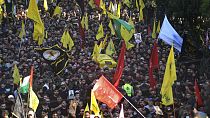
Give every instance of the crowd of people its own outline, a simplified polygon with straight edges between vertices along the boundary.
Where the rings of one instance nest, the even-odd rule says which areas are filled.
[[[38,3],[41,18],[44,24],[47,35],[42,45],[39,46],[33,39],[33,22],[26,17],[27,2],[16,0],[16,14],[8,14],[4,13],[4,17],[1,22],[0,39],[0,106],[0,115],[2,118],[11,117],[16,97],[14,93],[18,86],[14,85],[12,76],[13,70],[13,66],[16,64],[22,77],[30,76],[30,67],[34,64],[33,88],[38,97],[40,102],[36,112],[36,118],[82,118],[86,104],[90,102],[90,96],[91,90],[99,77],[103,74],[111,82],[116,68],[107,68],[109,67],[100,68],[98,64],[93,61],[91,56],[95,42],[99,42],[95,38],[99,25],[103,24],[104,31],[108,36],[107,43],[111,38],[115,45],[116,52],[112,57],[117,62],[122,40],[116,36],[111,34],[111,31],[108,26],[109,22],[108,16],[102,13],[101,9],[92,9],[86,0],[84,0],[84,12],[88,14],[89,24],[89,29],[85,31],[84,48],[81,47],[81,41],[79,31],[79,24],[81,17],[81,11],[80,7],[75,0],[60,0],[58,4],[53,0],[48,2],[48,11],[44,11],[43,1],[39,0]],[[134,47],[126,51],[125,60],[125,65],[119,87],[119,91],[131,101],[134,105],[145,117],[152,118],[164,117],[169,118],[182,118],[193,117],[200,113],[205,113],[210,117],[210,81],[207,75],[199,73],[199,67],[196,63],[181,64],[176,60],[177,79],[173,86],[174,105],[166,106],[162,106],[160,91],[165,69],[167,58],[170,50],[170,46],[159,42],[158,48],[159,58],[159,70],[154,73],[154,77],[157,81],[156,89],[151,89],[149,85],[149,77],[148,73],[151,50],[155,41],[148,32],[148,27],[149,23],[145,23],[139,20],[139,13],[135,6],[135,1],[131,1],[133,5],[129,8],[124,4],[122,4],[121,11],[121,19],[127,21],[131,17],[135,25],[135,33],[141,33],[142,39],[140,43],[133,38],[130,40]],[[34,48],[50,47],[56,44],[62,47],[61,38],[65,29],[68,29],[75,44],[71,51],[68,52],[71,58],[64,71],[58,75],[54,74],[53,70],[50,66]],[[99,102],[99,106],[104,118],[115,118],[119,117],[120,108],[120,104],[124,104],[124,113],[126,118],[141,118],[140,114],[123,98],[119,105],[115,108],[111,109],[105,104]],[[194,91],[194,80],[196,79],[199,85],[203,103],[201,106],[196,105],[196,99]],[[25,24],[26,35],[22,40],[18,37],[20,32],[22,20]],[[133,87],[133,91],[130,96],[124,91],[123,86],[127,83]],[[52,16],[53,11],[57,4],[62,8],[61,15]],[[21,94],[26,112],[28,108],[27,101],[27,94]],[[156,114],[153,106],[159,106],[163,110],[163,115]],[[105,0],[106,7],[109,7],[109,1]],[[87,111],[84,116],[88,118],[89,113]],[[175,58],[179,58],[179,54],[175,53]],[[182,30],[178,30],[178,33],[182,33]],[[175,28],[183,26],[181,24]],[[199,112],[195,112],[195,107]]]

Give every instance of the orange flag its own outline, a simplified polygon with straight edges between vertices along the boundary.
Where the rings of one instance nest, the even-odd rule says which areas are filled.
[[[120,101],[123,97],[123,96],[109,81],[102,75],[96,83],[93,88],[93,92],[94,92],[96,99],[108,105],[111,109],[115,108]]]

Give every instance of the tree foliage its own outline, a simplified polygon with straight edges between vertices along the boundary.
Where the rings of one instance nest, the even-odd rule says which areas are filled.
[[[210,0],[156,0],[157,4],[157,12],[162,16],[165,14],[167,14],[168,17],[181,18],[182,18],[185,23],[188,23],[188,27],[189,25],[191,30],[192,29],[195,27],[199,26],[203,29],[208,29],[206,28],[210,27]]]

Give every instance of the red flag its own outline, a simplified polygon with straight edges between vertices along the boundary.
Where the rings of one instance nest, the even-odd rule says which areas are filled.
[[[149,79],[150,87],[154,89],[154,87],[155,87],[157,82],[156,81],[154,77],[153,79],[153,70],[158,68],[159,67],[158,54],[157,43],[155,40],[151,55],[150,59],[149,74]]]
[[[81,24],[81,22],[79,22],[79,27],[80,39],[81,43],[80,43],[82,48],[84,49],[84,48],[85,34],[84,29]]]
[[[33,82],[33,71],[34,67],[32,65],[31,67],[30,78],[29,83],[30,81],[30,87],[28,88],[32,88]]]
[[[94,0],[96,5],[99,7],[100,7],[100,0]]]
[[[109,81],[102,75],[96,83],[93,88],[93,92],[94,92],[96,99],[108,105],[111,109],[115,108],[120,101],[123,97],[123,96]]]
[[[199,88],[196,80],[195,81],[195,86],[194,84],[195,93],[196,101],[198,106],[202,106],[203,104],[202,97],[201,97]]]
[[[126,50],[126,46],[124,41],[123,41],[120,54],[118,58],[118,64],[114,75],[112,83],[113,83],[116,88],[118,87],[120,79],[122,75],[124,66],[124,58]]]

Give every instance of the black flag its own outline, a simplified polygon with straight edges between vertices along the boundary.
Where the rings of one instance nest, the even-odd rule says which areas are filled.
[[[69,59],[69,56],[67,52],[59,47],[58,45],[55,45],[49,48],[40,48],[36,49],[41,55],[44,60],[48,62],[51,66],[54,71],[57,75],[61,73],[65,68],[68,63]]]

